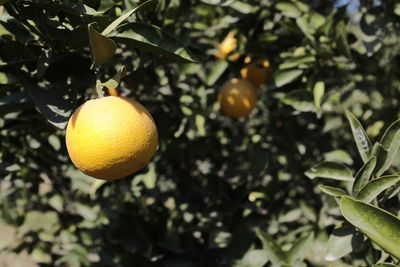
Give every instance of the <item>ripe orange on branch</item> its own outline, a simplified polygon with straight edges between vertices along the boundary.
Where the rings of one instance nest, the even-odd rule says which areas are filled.
[[[225,114],[231,117],[236,118],[247,117],[255,107],[257,100],[256,92],[254,86],[249,82],[243,79],[233,78],[226,82],[221,88],[218,95],[218,101],[220,105],[221,111]]]
[[[100,179],[109,180],[114,180],[122,178],[139,170],[145,166],[151,159],[156,151],[158,140],[157,128],[149,112],[139,103],[131,99],[123,97],[111,96],[110,96],[87,101],[76,110],[69,120],[66,132],[66,142],[69,155],[74,165],[87,175]]]

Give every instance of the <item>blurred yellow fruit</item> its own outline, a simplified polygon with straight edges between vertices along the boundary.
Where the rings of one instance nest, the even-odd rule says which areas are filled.
[[[237,39],[235,38],[235,34],[232,30],[231,32],[229,32],[223,41],[219,44],[218,49],[218,50],[215,56],[220,59],[222,59],[226,58],[226,56],[234,50],[236,49],[237,45]]]
[[[66,142],[69,155],[74,165],[87,175],[100,179],[107,180],[114,180],[122,178],[141,169],[150,161],[156,150],[158,139],[157,128],[151,116],[145,108],[139,103],[128,98],[111,96],[101,98],[87,101],[74,112],[69,121],[66,132]]]
[[[256,91],[252,84],[245,80],[241,79],[233,78],[226,82],[221,88],[218,95],[218,101],[220,105],[221,111],[225,114],[231,117],[236,118],[247,117],[251,112],[255,106],[257,101]]]
[[[240,73],[242,78],[247,80],[252,83],[255,87],[259,87],[264,84],[265,84],[271,73],[270,64],[268,60],[259,60],[255,62],[251,63],[250,62],[252,61],[250,57],[246,57],[244,62],[248,65],[241,69]]]

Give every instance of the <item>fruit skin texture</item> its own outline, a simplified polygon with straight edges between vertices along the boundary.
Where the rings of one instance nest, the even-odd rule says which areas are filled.
[[[68,152],[74,165],[87,175],[100,179],[107,180],[114,180],[122,178],[135,172],[141,169],[150,161],[156,150],[158,142],[158,135],[156,126],[151,116],[145,108],[139,103],[131,99],[123,97],[111,96],[110,96],[87,101],[76,110],[69,120],[66,132],[66,143]]]
[[[247,81],[243,79],[232,78],[223,85],[220,90],[218,96],[218,101],[220,105],[221,111],[225,114],[231,117],[236,118],[247,117],[251,112],[255,106],[257,101],[256,91],[252,84]]]
[[[222,59],[226,58],[226,56],[234,50],[236,49],[237,45],[237,40],[235,37],[235,33],[232,31],[228,33],[224,40],[220,43],[218,47],[218,51],[215,55],[217,58]]]
[[[242,78],[247,80],[252,83],[255,87],[259,87],[264,84],[265,84],[270,75],[271,69],[270,71],[270,66],[269,61],[265,60],[262,60],[255,62],[248,65],[241,69],[240,73]],[[246,57],[245,61],[251,62]]]

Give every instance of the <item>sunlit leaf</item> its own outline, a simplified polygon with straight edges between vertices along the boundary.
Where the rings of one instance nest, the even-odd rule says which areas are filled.
[[[276,86],[277,87],[281,87],[285,85],[290,83],[298,78],[303,72],[303,70],[295,69],[291,70],[285,70],[279,71],[275,73],[273,79]]]
[[[268,258],[273,264],[277,265],[281,265],[285,263],[287,259],[286,255],[285,254],[276,242],[271,236],[266,233],[262,231],[258,229],[257,228],[256,233],[258,237],[261,241],[263,246],[263,250],[266,254]]]
[[[214,65],[210,73],[207,78],[207,85],[211,86],[212,85],[217,81],[226,70],[227,69],[229,65],[227,61],[225,60],[218,60]]]
[[[387,252],[398,259],[400,259],[400,219],[388,212],[372,205],[356,200],[346,196],[343,196],[340,202],[340,208],[343,215],[346,219],[348,221],[356,227],[375,243]]]
[[[107,28],[103,30],[101,34],[106,36],[119,26],[123,21],[136,12],[147,9],[153,8],[157,5],[158,1],[156,0],[149,0],[141,4],[135,8],[127,12],[118,18],[110,24]]]
[[[344,195],[347,195],[347,192],[342,189],[334,187],[323,185],[320,184],[319,187],[321,191],[329,195],[336,197],[340,197]]]
[[[361,247],[364,240],[363,236],[351,225],[349,226],[342,226],[335,228],[329,237],[326,247],[327,249],[325,259],[329,261],[334,261],[339,259],[357,249]]]
[[[370,202],[382,192],[393,185],[400,181],[400,176],[398,175],[393,175],[389,176],[386,176],[378,178],[368,182],[364,187],[359,193],[356,198],[362,201],[369,202]]]
[[[302,262],[305,257],[308,250],[313,241],[314,237],[314,233],[309,233],[308,235],[298,240],[294,243],[292,247],[287,253],[288,262],[290,263],[294,263],[298,261]]]
[[[397,121],[393,123],[388,127],[383,136],[380,142],[385,149],[388,153],[387,157],[382,166],[382,170],[383,172],[387,170],[389,168],[393,161],[399,149],[400,145],[400,120],[397,120]]]
[[[304,173],[309,179],[320,178],[331,179],[335,180],[352,181],[353,179],[352,171],[348,168],[342,164],[334,162],[325,161],[314,166]]]
[[[356,175],[352,190],[352,194],[355,196],[359,195],[358,194],[368,182],[371,176],[376,164],[376,157],[371,157],[371,159],[366,162]]]
[[[306,90],[295,90],[291,92],[286,94],[285,94],[281,100],[284,104],[291,106],[298,111],[307,112],[313,111],[315,108],[313,104],[313,98],[312,93]]]
[[[376,142],[373,147],[371,154],[371,157],[375,157],[377,160],[373,173],[375,176],[379,176],[385,171],[384,166],[388,156],[388,152],[380,143]]]
[[[372,145],[364,129],[361,124],[357,119],[350,111],[346,111],[346,115],[348,120],[349,120],[354,139],[361,157],[365,164],[368,161],[372,152]]]

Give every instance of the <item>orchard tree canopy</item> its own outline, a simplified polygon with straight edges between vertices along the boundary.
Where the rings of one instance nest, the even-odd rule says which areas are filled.
[[[400,2],[393,0],[312,0],[64,0],[0,0],[0,266],[26,267],[43,266],[144,266],[180,267],[211,266],[256,267],[271,266],[397,266],[400,262],[400,108]],[[158,148],[150,162],[137,172],[117,181],[98,180],[85,174],[72,164],[65,138],[68,120],[85,101],[110,96],[131,98],[144,106],[154,120],[158,133]],[[108,144],[113,153],[119,149],[111,140]],[[93,133],[92,145],[98,142],[98,135]]]

